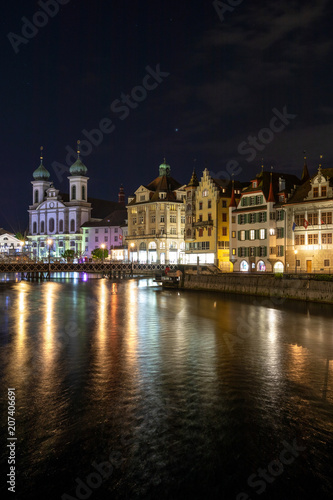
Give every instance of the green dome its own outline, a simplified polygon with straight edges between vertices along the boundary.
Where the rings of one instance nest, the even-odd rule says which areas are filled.
[[[87,171],[87,167],[83,164],[81,160],[78,158],[74,164],[70,167],[70,174],[74,176],[75,175],[86,175]]]
[[[46,181],[50,178],[50,174],[47,170],[44,166],[43,166],[42,161],[40,165],[33,173],[33,178],[36,180],[40,181],[44,180]]]
[[[170,172],[170,164],[169,166],[166,162],[166,160],[165,157],[163,162],[159,167],[159,176],[163,176],[165,175],[169,176]]]

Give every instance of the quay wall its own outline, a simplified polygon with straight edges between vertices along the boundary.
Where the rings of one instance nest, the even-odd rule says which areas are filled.
[[[333,303],[333,281],[329,282],[303,278],[289,278],[285,277],[279,278],[272,275],[238,275],[234,274],[212,275],[206,275],[186,274],[183,281],[183,289],[217,291],[227,293],[242,294],[258,296],[295,299],[299,300],[312,302]]]

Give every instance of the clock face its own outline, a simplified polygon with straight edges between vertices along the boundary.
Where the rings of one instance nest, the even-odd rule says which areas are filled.
[[[54,203],[52,201],[49,205],[50,208],[53,208],[54,207]]]

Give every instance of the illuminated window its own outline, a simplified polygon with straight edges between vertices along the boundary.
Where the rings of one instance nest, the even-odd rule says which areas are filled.
[[[255,230],[250,230],[249,234],[250,232],[250,240],[254,240],[255,238]]]
[[[259,232],[259,239],[263,240],[263,238],[264,240],[266,236],[265,232],[266,234],[266,230],[264,229],[260,229]]]
[[[205,197],[207,197],[209,193],[210,192],[206,189],[204,190],[203,191],[202,196]]]
[[[243,230],[241,231],[240,232],[240,240],[243,241],[245,240],[245,231]]]
[[[232,231],[232,238],[235,238],[236,236],[236,232],[234,231]]]

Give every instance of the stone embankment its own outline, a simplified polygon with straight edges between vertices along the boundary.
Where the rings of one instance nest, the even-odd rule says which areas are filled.
[[[301,277],[276,277],[273,275],[242,275],[234,274],[212,275],[206,275],[186,274],[182,283],[184,289],[218,291],[228,293],[242,294],[258,296],[295,299],[304,301],[328,303],[333,303],[333,281],[318,281],[303,276]]]

